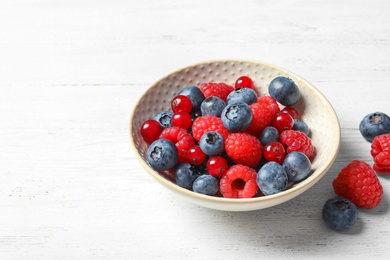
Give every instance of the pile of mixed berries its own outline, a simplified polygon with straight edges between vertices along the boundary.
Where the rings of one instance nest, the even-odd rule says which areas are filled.
[[[373,159],[373,167],[366,162],[359,160],[355,160],[346,165],[339,173],[332,183],[333,188],[337,196],[326,201],[322,210],[322,217],[326,224],[331,228],[337,230],[345,230],[351,227],[356,223],[358,215],[358,208],[367,209],[372,209],[376,207],[381,203],[383,195],[383,188],[376,174],[390,174],[390,117],[382,112],[376,112],[366,115],[361,121],[359,127],[360,133],[367,141],[371,143],[371,155]]]
[[[311,163],[315,156],[315,149],[311,141],[309,127],[301,118],[299,112],[293,107],[302,100],[299,88],[291,78],[283,76],[276,77],[269,83],[268,90],[269,95],[259,95],[252,79],[247,76],[240,76],[233,85],[222,82],[206,82],[198,86],[189,86],[182,89],[172,98],[170,110],[159,112],[155,117],[144,122],[140,129],[142,137],[148,144],[147,157],[149,165],[156,171],[168,171],[177,185],[201,194],[231,198],[248,198],[276,194],[307,178],[312,172]]]

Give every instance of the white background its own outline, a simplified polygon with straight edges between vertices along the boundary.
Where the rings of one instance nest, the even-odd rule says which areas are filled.
[[[381,205],[372,210],[360,210],[357,224],[348,232],[335,232],[326,228],[321,218],[321,209],[325,200],[334,195],[331,182],[343,166],[355,158],[372,164],[370,144],[364,141],[358,130],[359,121],[369,112],[380,111],[390,114],[390,14],[390,2],[386,0],[356,1],[275,1],[216,1],[68,0],[1,0],[0,8],[0,259],[259,259],[368,258],[384,259],[388,253],[390,237],[390,178],[379,176],[385,192]],[[235,213],[210,210],[193,205],[176,197],[153,180],[141,167],[130,148],[128,124],[132,107],[150,84],[171,71],[190,64],[213,59],[246,59],[271,63],[296,73],[315,85],[329,100],[337,111],[342,129],[341,149],[338,158],[326,176],[306,193],[282,205],[259,211]]]

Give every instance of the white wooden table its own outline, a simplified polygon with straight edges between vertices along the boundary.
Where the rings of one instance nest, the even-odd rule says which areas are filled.
[[[356,1],[274,1],[214,1],[70,0],[1,0],[0,6],[0,259],[296,259],[363,258],[384,259],[389,253],[390,229],[390,177],[380,176],[385,193],[381,205],[370,211],[360,210],[358,222],[351,231],[339,233],[325,227],[321,218],[321,210],[325,200],[334,195],[331,182],[343,166],[355,158],[373,163],[369,153],[370,145],[360,136],[358,125],[363,116],[374,111],[390,112],[390,2],[386,0]],[[248,212],[222,212],[199,207],[175,197],[151,178],[141,167],[130,148],[128,126],[131,110],[137,100],[150,84],[175,69],[198,62],[216,59],[246,59],[268,62],[290,70],[307,79],[329,98],[337,111],[342,128],[341,150],[336,161],[326,176],[309,191],[287,203],[264,210]]]

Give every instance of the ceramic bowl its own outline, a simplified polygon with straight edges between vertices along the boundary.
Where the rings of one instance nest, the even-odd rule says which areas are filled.
[[[150,86],[139,99],[132,112],[129,126],[131,145],[140,163],[145,169],[147,173],[163,186],[180,197],[185,199],[197,205],[218,210],[231,211],[247,211],[263,209],[283,203],[305,192],[320,180],[327,172],[335,160],[339,150],[340,142],[340,125],[334,109],[325,96],[314,86],[299,76],[289,71],[270,64],[259,62],[230,60],[204,62],[179,69],[160,79]],[[234,85],[235,80],[242,75],[246,75],[252,78],[260,94],[264,95],[268,94],[268,85],[272,79],[280,75],[288,76],[298,85],[301,93],[301,100],[295,107],[300,113],[302,118],[309,126],[311,130],[311,138],[316,150],[316,156],[312,163],[313,172],[309,177],[288,189],[277,194],[246,199],[232,199],[199,194],[176,185],[171,175],[157,172],[148,165],[146,157],[147,145],[143,140],[139,130],[143,122],[154,117],[157,113],[169,109],[171,99],[183,88],[187,86],[198,86],[204,82],[224,82]]]

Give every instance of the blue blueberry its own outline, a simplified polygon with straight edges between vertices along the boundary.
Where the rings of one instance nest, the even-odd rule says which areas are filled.
[[[197,178],[201,175],[197,169],[197,168],[188,163],[181,163],[176,166],[174,173],[175,181],[178,186],[188,189],[191,189],[194,181]]]
[[[229,104],[241,102],[247,103],[249,105],[257,102],[257,94],[253,89],[247,88],[237,88],[233,90],[235,91],[230,92],[228,96],[227,97],[227,103]]]
[[[284,167],[289,179],[290,180],[294,182],[298,182],[308,177],[311,171],[311,162],[305,154],[301,152],[290,152],[292,153],[288,153],[284,159],[282,166]]]
[[[390,133],[390,117],[384,113],[382,112],[375,112],[369,114],[364,117],[360,123],[359,128],[360,131],[362,135],[367,141],[372,142],[375,137],[379,135],[384,134]]]
[[[238,102],[240,103],[235,103],[229,104],[226,106],[222,112],[221,117],[223,124],[228,131],[232,132],[240,132],[246,130],[249,126],[251,124],[253,115],[249,105],[243,102]]]
[[[206,155],[210,156],[217,155],[223,152],[224,150],[224,139],[222,135],[220,133],[216,132],[205,132],[207,133],[203,134],[199,142],[199,145],[201,149]]]
[[[293,131],[294,130],[296,130],[304,133],[305,135],[309,136],[310,134],[310,130],[308,125],[303,121],[298,119],[294,119]]]
[[[271,96],[281,104],[285,106],[291,106],[297,103],[300,99],[300,91],[298,87],[293,80],[287,77],[283,76],[278,76],[271,81],[268,88],[268,91],[270,95]]]
[[[200,107],[202,102],[205,98],[204,94],[201,91],[199,87],[195,86],[188,86],[182,89],[181,89],[177,95],[184,95],[190,98],[191,101],[193,106],[193,111],[200,111]]]
[[[206,174],[204,174],[195,179],[192,186],[193,191],[199,193],[208,195],[212,195],[216,194],[219,190],[219,183],[218,179],[210,175]]]
[[[211,115],[215,116],[220,117],[221,114],[223,110],[226,105],[226,102],[220,98],[215,96],[211,96],[207,98],[203,100],[203,101],[201,104],[201,111],[202,115]]]
[[[338,230],[342,231],[350,228],[356,223],[358,215],[358,211],[356,205],[348,199],[338,196],[327,200],[324,205],[322,211],[322,217],[324,221],[328,227],[334,230]]]
[[[278,141],[279,137],[279,133],[277,129],[276,128],[272,126],[269,126],[265,128],[264,129],[261,133],[259,138],[262,145],[265,146],[267,143],[275,141]]]
[[[161,112],[160,112],[156,115],[155,115],[154,119],[160,123],[160,124],[164,129],[172,126],[171,119],[172,121],[173,112],[171,111],[163,111]]]
[[[148,161],[151,167],[156,170],[168,170],[172,168],[176,165],[178,158],[178,151],[174,143],[166,139],[157,139],[148,147],[147,154]]]
[[[278,193],[286,189],[288,182],[288,177],[286,172],[283,166],[275,162],[271,161],[264,164],[260,169],[257,174],[257,183],[261,192],[265,195],[270,195]]]

